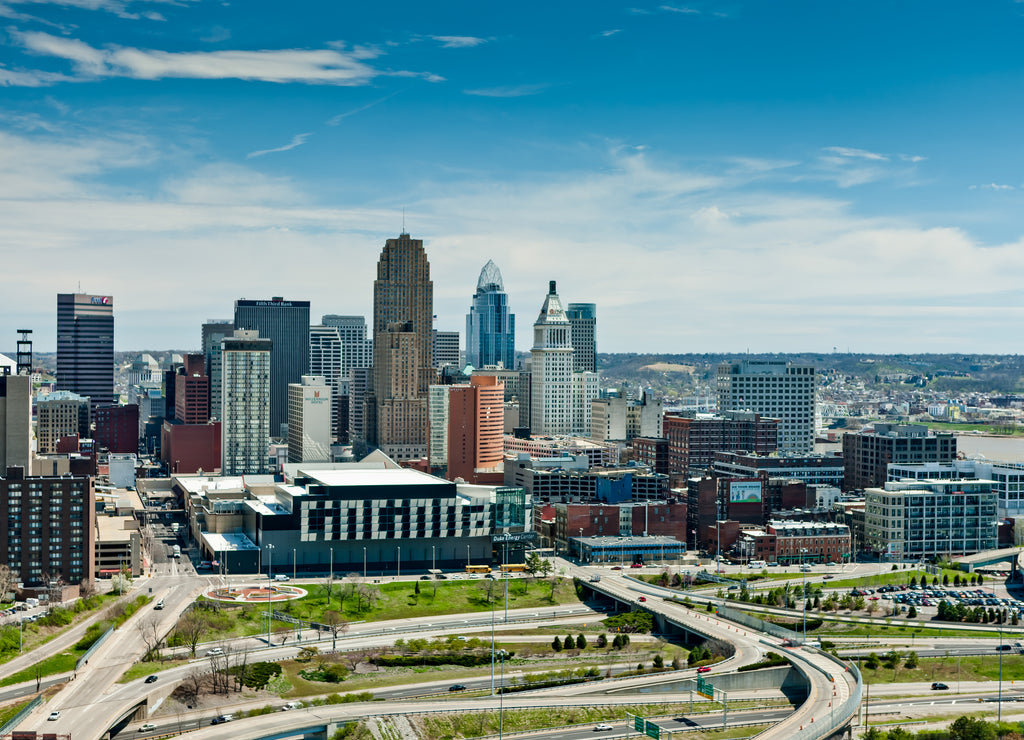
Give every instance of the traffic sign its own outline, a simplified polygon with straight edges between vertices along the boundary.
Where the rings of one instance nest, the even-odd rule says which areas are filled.
[[[646,727],[645,734],[655,740],[659,740],[660,736],[660,727],[653,723],[647,721]]]
[[[644,718],[635,715],[634,720],[634,729],[638,732],[644,733],[645,729],[645,722]]]

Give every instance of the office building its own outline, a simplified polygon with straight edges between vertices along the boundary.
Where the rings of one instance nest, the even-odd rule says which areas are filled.
[[[331,432],[332,408],[332,388],[322,376],[302,376],[301,383],[289,384],[288,451],[288,462],[293,463],[331,462],[330,448],[333,438]]]
[[[453,368],[457,369],[461,367],[460,354],[460,339],[459,332],[433,330],[433,359],[435,368],[439,370],[446,368]]]
[[[620,449],[616,443],[600,443],[586,438],[565,436],[553,437],[538,435],[521,436],[517,433],[513,434],[505,433],[504,438],[504,448],[506,455],[524,453],[536,458],[584,456],[591,467],[605,467],[619,465]]]
[[[556,281],[550,281],[549,290],[534,326],[534,342],[531,352],[531,431],[538,435],[565,435],[571,433],[574,421],[573,408],[573,380],[574,354],[571,342],[571,327],[556,290]]]
[[[591,422],[592,402],[600,395],[599,376],[596,372],[582,371],[572,373],[571,411],[572,415],[571,433],[575,436],[589,436],[591,432]]]
[[[466,363],[476,368],[501,365],[504,369],[515,370],[515,316],[510,311],[500,269],[489,259],[481,271],[466,323]]]
[[[113,454],[117,453],[126,454],[137,454],[139,450],[139,420],[140,410],[138,405],[134,404],[114,406],[101,406],[96,409],[96,420],[95,439],[98,449]]]
[[[343,349],[342,372],[342,383],[347,382],[353,369],[360,368],[373,368],[373,343],[372,336],[368,336],[365,317],[358,315],[336,315],[330,314],[323,316],[321,322],[323,326],[331,327],[338,330]],[[343,385],[341,389],[342,395],[348,395],[348,389]]]
[[[812,453],[815,435],[816,395],[816,367],[771,360],[746,360],[740,362],[719,364],[717,380],[718,406],[720,411],[746,410],[778,419],[778,449],[785,454],[802,455]]]
[[[951,432],[931,432],[926,425],[906,424],[885,424],[877,423],[869,430],[848,433],[843,436],[843,455],[845,466],[844,490],[850,490],[882,486],[887,479],[887,465],[892,464],[935,463],[949,464],[957,458],[957,439]]]
[[[202,325],[202,332],[201,341],[205,359],[206,371],[210,385],[210,413],[211,419],[220,419],[222,404],[222,360],[221,355],[223,338],[232,336],[234,329],[234,323],[228,320],[211,319]]]
[[[344,360],[344,347],[339,327],[320,325],[310,327],[310,375],[323,377],[332,390],[331,431],[333,440],[338,440],[341,422],[341,399],[348,396],[349,380],[348,372]],[[347,426],[342,436],[348,439]]]
[[[433,361],[433,284],[430,278],[430,266],[421,241],[403,233],[396,239],[387,239],[379,259],[374,287],[374,309],[373,322],[374,344],[373,381],[367,408],[373,410],[375,421],[369,441],[396,460],[426,457],[428,445],[427,395],[429,386],[436,382],[437,375]]]
[[[530,373],[525,371],[487,367],[474,369],[471,376],[490,377],[496,378],[504,386],[504,400],[506,405],[505,432],[512,433],[514,427],[522,427],[529,429],[531,414],[531,393],[532,377]],[[517,413],[516,424],[510,424],[509,411],[513,407]]]
[[[283,436],[283,425],[287,423],[288,413],[288,384],[301,382],[302,375],[309,374],[309,327],[309,301],[287,301],[280,297],[274,297],[270,300],[236,300],[235,305],[234,326],[238,329],[257,331],[261,339],[271,341],[273,347],[270,358],[271,392],[270,425],[271,437]]]
[[[847,525],[827,522],[795,522],[774,520],[768,522],[763,530],[745,530],[740,533],[735,550],[736,555],[746,562],[761,560],[769,563],[800,564],[844,563],[849,560],[851,552],[851,531]]]
[[[9,375],[0,373],[0,471],[16,466],[30,471],[31,459],[32,382],[29,375]]]
[[[370,438],[370,429],[368,413],[371,396],[370,390],[373,376],[373,368],[351,368],[349,376],[349,384],[348,427],[350,441],[354,443],[358,440],[366,440]]]
[[[596,361],[596,304],[590,303],[570,303],[565,312],[571,326],[571,342],[574,352],[574,360],[573,371],[578,372],[597,372]]]
[[[203,471],[210,472],[220,468],[222,459],[222,425],[213,420],[213,413],[209,406],[212,395],[211,382],[206,370],[209,354],[204,352],[186,355],[181,366],[170,376],[167,385],[168,389],[174,388],[174,416],[164,420],[160,428],[160,456],[172,474]],[[216,354],[218,370],[223,380],[223,348]]]
[[[618,441],[631,442],[635,437],[658,438],[663,435],[663,408],[661,403],[653,400],[648,393],[642,392],[640,398],[636,400],[630,399],[620,392],[615,392],[613,396],[594,398],[591,403],[590,437],[596,441]]]
[[[222,444],[222,474],[229,475],[259,474],[268,472],[267,452],[271,434],[270,422],[272,369],[272,341],[258,336],[260,332],[238,329],[222,341],[223,383],[223,401],[221,418]],[[303,333],[309,332],[307,323]]]
[[[580,455],[565,457],[533,457],[521,452],[514,458],[507,458],[504,463],[505,486],[521,487],[537,501],[578,501],[599,500],[612,503],[663,499],[669,496],[668,477],[654,473],[649,469],[634,465],[628,466],[593,468],[588,465],[586,456]]]
[[[56,391],[50,394],[38,397],[37,402],[37,451],[41,454],[58,452],[58,443],[61,438],[75,436],[81,439],[91,438],[90,428],[91,424],[90,399],[68,391]]]
[[[89,399],[93,409],[101,405],[113,405],[118,399],[114,393],[114,322],[112,297],[82,294],[57,294],[57,389],[69,391]]]
[[[868,488],[865,492],[865,529],[866,545],[881,559],[889,561],[916,561],[938,557],[946,558],[980,552],[997,548],[997,497],[991,481],[975,480],[886,481],[884,488]]]
[[[85,581],[92,581],[95,575],[93,562],[95,518],[95,493],[91,477],[66,475],[29,477],[21,467],[11,467],[0,480],[0,509],[6,512],[6,525],[0,529],[0,561],[11,569],[15,581],[21,581],[28,587],[45,587],[55,578],[67,584],[75,587]]]
[[[570,538],[580,537],[627,537],[666,536],[683,542],[687,518],[685,501],[661,499],[636,502],[612,503],[597,501],[575,503],[557,502],[552,504],[555,516],[555,538],[561,547],[567,544]]]
[[[504,478],[502,463],[504,456],[503,437],[504,388],[495,377],[472,376],[469,385],[450,385],[448,404],[447,479],[452,480],[460,479],[466,482],[484,484],[503,484]]]
[[[720,414],[694,413],[682,415],[678,414],[665,414],[662,421],[664,437],[668,440],[668,466],[671,473],[688,476],[703,474],[711,470],[716,452],[727,451],[747,451],[755,454],[768,455],[778,450],[778,419],[770,418],[751,412],[726,411]]]
[[[1024,463],[975,459],[955,459],[947,463],[889,463],[888,468],[888,481],[923,480],[987,480],[992,482],[992,487],[997,496],[998,517],[1024,517]]]
[[[739,478],[782,478],[799,480],[811,485],[826,485],[838,487],[842,485],[844,470],[844,458],[839,452],[804,455],[780,455],[776,454],[760,455],[752,453],[727,451],[715,451],[712,465],[715,476]]]
[[[449,385],[432,385],[428,390],[428,416],[429,420],[428,463],[431,471],[437,474],[444,474],[448,465],[449,405],[449,391],[455,386]]]
[[[175,420],[184,424],[206,424],[210,419],[210,380],[206,373],[204,353],[187,354],[182,365],[175,377]]]

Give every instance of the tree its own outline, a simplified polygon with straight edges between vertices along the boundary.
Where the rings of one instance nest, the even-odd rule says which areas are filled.
[[[297,658],[300,662],[311,662],[319,656],[319,649],[315,646],[305,646],[300,649]]]
[[[917,611],[915,606],[911,605],[908,610],[907,615],[908,619],[912,619],[917,617]]]
[[[293,628],[290,624],[284,623],[279,623],[274,629],[274,633],[281,638],[281,645],[285,644],[290,633],[292,632]]]
[[[586,637],[582,633],[577,636],[576,641],[576,647],[581,650],[586,648],[588,643]]]
[[[560,652],[563,648],[560,638],[556,635],[553,640],[551,644],[552,650],[556,652]]]
[[[549,560],[545,559],[541,559],[541,563],[539,568],[539,572],[541,576],[546,578],[552,574],[554,568],[552,564]]]
[[[949,729],[949,736],[950,740],[994,740],[996,736],[995,726],[991,723],[985,721],[974,717],[963,716],[955,720]]]
[[[883,656],[883,660],[886,667],[894,670],[893,679],[895,681],[897,670],[902,659],[902,654],[899,650],[891,649]]]
[[[419,581],[415,581],[414,584],[414,592],[415,596],[419,596],[421,590]]]
[[[0,601],[6,601],[7,594],[11,587],[15,582],[15,578],[10,568],[6,565],[0,565]]]
[[[622,636],[621,634],[616,634],[612,642],[612,647],[615,649],[620,649],[623,647]]]
[[[145,648],[144,660],[152,660],[159,646],[162,636],[159,625],[159,618],[154,614],[150,614],[149,616],[138,621],[135,626],[144,644]]]
[[[906,655],[904,659],[904,667],[910,670],[916,669],[919,665],[917,653],[913,651],[909,651]]]
[[[495,581],[488,578],[478,582],[477,587],[483,594],[487,603],[492,603],[495,598]]]
[[[526,559],[525,564],[526,571],[532,576],[536,576],[543,568],[543,560],[537,552],[533,550]]]
[[[865,667],[871,670],[875,670],[879,667],[880,663],[880,659],[876,652],[871,652],[867,657],[864,662]]]
[[[673,658],[671,664],[671,668],[674,670],[679,670],[683,667],[678,652]]]
[[[330,573],[322,579],[322,586],[325,597],[325,603],[327,608],[330,608],[335,585],[335,579],[333,573]],[[342,592],[341,599],[344,600],[345,594],[344,589]]]
[[[195,657],[197,645],[210,628],[209,617],[202,610],[192,609],[180,618],[175,628],[175,632],[189,649],[192,657]]]
[[[576,645],[574,639],[571,634],[568,634],[563,642],[563,647],[568,650],[575,649]]]
[[[325,612],[321,619],[324,625],[332,635],[332,651],[336,650],[336,641],[339,634],[346,634],[350,625],[339,611],[330,610]]]
[[[599,648],[606,648],[608,644],[608,639],[606,634],[602,634],[597,637],[596,646]]]
[[[664,666],[664,662],[663,658],[660,654],[656,654],[653,660],[653,667],[657,669],[662,669]]]

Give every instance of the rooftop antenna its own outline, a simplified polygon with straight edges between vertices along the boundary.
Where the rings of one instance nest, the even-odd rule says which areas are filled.
[[[402,214],[402,234],[407,233],[406,231],[405,218],[405,208],[403,205]]]

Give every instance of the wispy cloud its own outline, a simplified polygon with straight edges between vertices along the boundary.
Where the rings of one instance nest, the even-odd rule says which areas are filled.
[[[366,63],[380,54],[377,50],[359,47],[347,50],[341,48],[312,50],[296,49],[247,51],[229,50],[206,52],[172,52],[113,46],[101,49],[76,39],[63,38],[40,32],[12,34],[30,53],[69,60],[74,66],[77,77],[57,76],[39,72],[0,72],[0,84],[36,86],[71,79],[82,81],[110,77],[123,77],[152,80],[168,78],[249,80],[282,83],[295,82],[307,84],[344,85],[362,85],[381,75],[420,77],[432,81],[440,80],[437,76],[418,72],[380,70]]]
[[[151,10],[144,10],[140,12],[131,12],[129,7],[145,4],[181,5],[189,0],[139,0],[135,3],[130,0],[4,0],[8,5],[54,5],[77,9],[103,11],[112,13],[121,18],[133,20],[144,19],[159,21],[164,21],[165,17],[161,13]]]
[[[388,95],[356,108],[336,115],[326,121],[326,125],[334,126],[338,125],[344,119],[362,112],[374,107],[403,92],[401,89]]]
[[[289,144],[270,149],[254,151],[247,154],[246,157],[249,159],[262,156],[269,154],[288,151],[304,144],[311,135],[311,133],[302,133],[294,136]]]
[[[227,40],[231,37],[232,33],[230,29],[218,25],[209,28],[205,35],[200,37],[200,40],[207,43],[216,43]]]
[[[487,39],[483,38],[468,36],[430,36],[429,38],[442,43],[442,48],[469,48],[481,45],[487,42]]]
[[[470,89],[462,91],[468,95],[498,98],[510,98],[527,96],[539,94],[548,88],[550,84],[544,83],[539,84],[527,84],[511,86],[502,86],[487,88]]]
[[[826,147],[824,151],[830,152],[841,157],[861,159],[877,161],[889,161],[889,156],[873,152],[866,150],[854,148],[835,146],[830,147]]]
[[[622,29],[611,29],[599,33],[594,37],[610,37],[615,35],[621,33]]]
[[[1007,184],[988,183],[990,184],[970,185],[969,189],[973,190],[980,189],[984,190],[1003,191],[1014,190],[1015,186]]]
[[[661,5],[660,9],[667,12],[686,14],[701,14],[700,10],[694,8],[683,6],[665,5]]]

